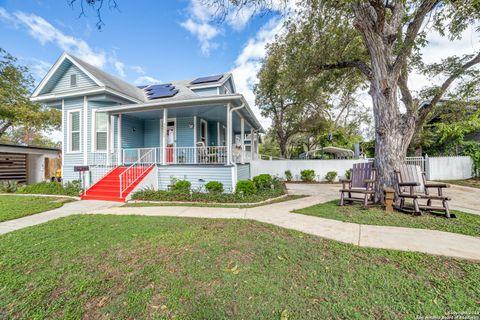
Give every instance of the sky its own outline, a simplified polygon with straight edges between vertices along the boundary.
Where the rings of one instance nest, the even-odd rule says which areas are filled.
[[[22,64],[29,66],[34,77],[39,82],[63,51],[67,51],[116,76],[136,85],[166,82],[228,72],[233,72],[237,90],[244,95],[264,127],[270,126],[270,120],[261,117],[254,103],[253,86],[257,81],[256,75],[260,68],[265,52],[265,45],[283,30],[283,17],[277,12],[259,15],[248,8],[239,12],[231,10],[223,21],[214,18],[214,10],[202,5],[202,0],[139,0],[135,1],[117,0],[118,9],[105,8],[101,13],[105,24],[100,32],[96,27],[97,19],[95,11],[85,7],[86,17],[80,17],[79,0],[71,7],[66,0],[0,0],[0,46],[18,58]],[[434,33],[429,34],[430,45],[422,51],[426,62],[437,62],[446,55],[470,53],[480,49],[479,36],[473,25],[465,33],[463,39],[452,42]],[[414,91],[441,79],[428,79],[423,76],[414,74],[410,79],[410,86]],[[363,93],[361,99],[367,106],[371,105],[371,100],[367,93]],[[291,0],[288,5],[292,6],[295,0]],[[274,4],[282,0],[273,0]]]

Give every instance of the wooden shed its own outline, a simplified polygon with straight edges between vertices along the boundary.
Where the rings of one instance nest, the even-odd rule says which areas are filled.
[[[16,181],[19,183],[35,183],[50,179],[50,177],[55,176],[55,171],[61,168],[61,150],[53,148],[45,148],[4,144],[0,144],[0,181]]]

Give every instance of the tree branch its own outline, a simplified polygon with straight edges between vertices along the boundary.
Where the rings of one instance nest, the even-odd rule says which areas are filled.
[[[330,64],[325,64],[316,66],[316,69],[321,70],[346,69],[344,68],[356,68],[362,72],[369,80],[373,78],[372,70],[371,69],[367,64],[360,60],[350,60],[352,61],[347,61]]]
[[[408,72],[405,71],[400,74],[398,81],[398,86],[400,90],[402,97],[401,99],[405,106],[408,114],[413,115],[415,114],[415,109],[413,97],[408,87]]]
[[[399,76],[402,69],[411,53],[413,47],[415,43],[415,40],[426,16],[441,0],[424,0],[415,12],[413,20],[409,24],[407,28],[406,34],[402,46],[403,46],[398,55],[394,63],[392,72],[395,78]]]
[[[380,0],[370,0],[369,2],[372,7],[373,7],[375,11],[377,16],[376,19],[374,26],[377,33],[382,33],[385,23],[385,4]]]
[[[475,65],[480,63],[480,51],[476,56],[467,62],[461,67],[456,70],[445,80],[436,93],[428,105],[422,109],[419,115],[417,122],[417,127],[424,122],[426,118],[429,113],[436,105],[440,100],[451,84],[457,79],[468,69]]]

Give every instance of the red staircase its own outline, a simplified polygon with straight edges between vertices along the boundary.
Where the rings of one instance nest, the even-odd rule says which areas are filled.
[[[138,170],[138,178],[126,189],[122,193],[122,197],[120,197],[120,175],[130,167],[120,166],[115,168],[106,175],[91,187],[80,197],[84,200],[101,200],[112,201],[125,202],[126,198],[139,183],[146,177],[153,167],[145,168],[142,170],[135,168],[133,170]]]

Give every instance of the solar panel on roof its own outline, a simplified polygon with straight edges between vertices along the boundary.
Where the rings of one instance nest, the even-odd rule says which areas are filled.
[[[174,87],[171,83],[167,83],[169,84],[151,85],[144,89],[147,95],[149,100],[161,98],[171,97],[178,93],[179,90]]]
[[[213,82],[219,81],[223,76],[224,75],[215,75],[213,76],[201,77],[196,79],[192,81],[191,80],[191,84],[197,84]]]

